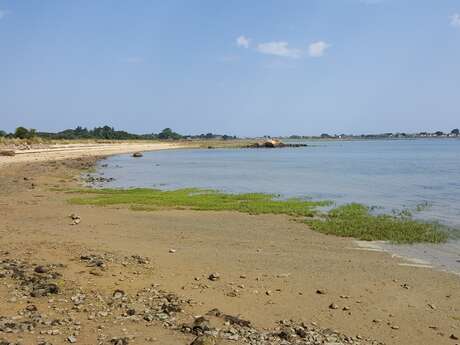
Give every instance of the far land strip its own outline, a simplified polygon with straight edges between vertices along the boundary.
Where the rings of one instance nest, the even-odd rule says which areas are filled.
[[[103,155],[144,150],[132,147],[119,150],[101,148],[98,152],[49,153],[45,156],[22,158],[12,165],[4,161],[18,157],[1,157],[0,175],[0,339],[9,344],[176,344],[258,344],[457,344],[460,327],[460,277],[448,273],[401,265],[402,261],[383,253],[358,250],[352,239],[330,236],[310,230],[305,223],[292,221],[292,215],[260,212],[256,215],[230,210],[204,210],[160,208],[153,211],[132,211],[128,204],[118,203],[103,207],[82,202],[70,202],[76,195],[67,191],[81,188],[81,173]]]

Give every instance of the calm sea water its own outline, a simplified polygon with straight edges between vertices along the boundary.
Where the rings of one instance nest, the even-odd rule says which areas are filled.
[[[128,155],[113,156],[100,163],[108,166],[97,170],[107,177],[115,177],[114,181],[104,185],[110,187],[151,187],[169,189],[188,187],[212,188],[228,192],[263,192],[280,194],[283,198],[290,196],[332,200],[338,204],[358,202],[383,208],[387,211],[405,208],[414,209],[418,205],[429,204],[422,212],[417,213],[417,217],[437,221],[460,229],[460,140],[451,139],[441,140],[420,140],[313,142],[308,148],[256,149],[170,150],[145,153],[143,158],[135,159]]]
[[[300,197],[332,200],[338,205],[351,202],[357,202],[379,207],[384,212],[390,212],[395,209],[415,209],[419,205],[429,205],[414,216],[429,221],[436,221],[454,228],[460,229],[460,140],[453,139],[419,140],[311,142],[309,147],[277,149],[225,149],[199,150],[191,149],[158,151],[145,153],[143,158],[134,159],[129,155],[114,156],[100,162],[98,173],[116,180],[104,184],[105,187],[151,187],[163,189],[173,189],[187,187],[212,188],[227,192],[263,192],[280,194],[281,197]],[[417,263],[422,263],[460,274],[460,241],[455,240],[443,245],[394,246],[383,244],[379,247],[402,256],[417,259]],[[460,230],[454,230],[459,235]]]

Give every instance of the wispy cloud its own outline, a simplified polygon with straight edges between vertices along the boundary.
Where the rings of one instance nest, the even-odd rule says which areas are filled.
[[[127,57],[122,59],[122,62],[132,64],[139,64],[144,62],[144,59],[141,57],[131,56],[133,57]]]
[[[453,14],[450,18],[451,20],[450,22],[451,26],[455,27],[460,28],[460,14],[458,13]]]
[[[308,53],[310,57],[316,57],[314,58],[322,57],[325,53],[325,52],[330,46],[331,45],[323,41],[319,41],[317,42],[311,43],[308,48]]]
[[[6,10],[0,10],[0,20],[7,16],[10,12]]]
[[[291,48],[289,47],[288,42],[280,41],[275,42],[271,42],[263,43],[257,45],[257,51],[264,54],[272,55],[291,58],[298,58],[301,56],[301,52],[299,49]]]
[[[236,43],[238,47],[240,47],[249,48],[251,39],[247,37],[246,38],[243,34],[236,39]]]

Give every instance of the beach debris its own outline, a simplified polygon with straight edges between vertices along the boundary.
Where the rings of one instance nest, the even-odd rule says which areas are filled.
[[[327,291],[324,289],[317,289],[316,292],[318,294],[323,295],[327,294]]]
[[[137,158],[143,157],[143,153],[141,152],[134,152],[132,155],[132,157]]]
[[[169,249],[169,253],[176,253],[176,249],[171,249],[173,248]]]
[[[208,279],[212,281],[216,281],[220,279],[220,274],[216,272],[212,273],[208,276]]]
[[[251,322],[240,317],[226,314],[216,308],[212,309],[203,316],[195,316],[190,323],[184,323],[184,317],[190,317],[191,310],[185,309],[196,304],[194,300],[185,298],[161,289],[158,284],[149,283],[138,290],[128,294],[120,289],[108,291],[77,285],[74,280],[66,281],[60,276],[59,285],[63,287],[59,297],[48,297],[48,308],[55,310],[59,316],[39,312],[46,309],[39,304],[35,305],[29,302],[19,312],[19,316],[7,317],[0,315],[0,332],[9,333],[21,333],[28,332],[40,335],[58,336],[65,334],[62,340],[68,343],[80,343],[79,335],[84,329],[84,320],[92,320],[101,335],[99,344],[110,345],[128,345],[135,336],[128,336],[126,328],[120,328],[124,335],[112,338],[108,334],[116,329],[110,326],[112,321],[125,319],[131,322],[144,323],[159,322],[163,328],[195,336],[192,345],[215,345],[220,341],[237,341],[242,344],[293,345],[315,345],[326,344],[343,345],[347,344],[376,345],[383,344],[372,340],[346,336],[330,329],[323,329],[314,323],[299,322],[291,320],[280,320],[274,327],[263,329],[255,328]],[[0,258],[0,273],[4,274],[3,279],[12,279],[18,297],[27,299],[32,288],[37,284],[53,284],[50,277],[58,277],[57,268],[65,266],[58,264],[45,264],[39,265],[25,261],[4,257]],[[98,255],[82,255],[76,263],[81,266],[101,259],[126,268],[130,271],[134,268],[138,268],[139,262],[132,256],[121,256],[109,253],[98,253]],[[38,273],[34,270],[40,266],[46,268],[46,273]],[[43,340],[42,345],[50,345],[48,341]],[[4,343],[10,345],[17,345],[13,343]]]
[[[449,338],[453,340],[459,340],[459,337],[453,334],[451,334]]]

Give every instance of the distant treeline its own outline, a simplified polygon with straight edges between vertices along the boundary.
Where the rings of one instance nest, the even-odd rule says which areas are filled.
[[[353,135],[349,134],[336,134],[332,135],[324,133],[319,136],[310,136],[292,135],[287,138],[292,139],[378,139],[401,138],[415,138],[438,137],[460,137],[460,132],[458,128],[456,128],[449,132],[444,132],[440,131],[432,132],[406,133],[392,133],[370,134]]]
[[[14,133],[9,133],[0,130],[0,137],[5,137],[25,139],[29,139],[34,137],[38,137],[46,139],[64,139],[68,140],[81,139],[94,139],[117,140],[171,140],[194,139],[221,139],[225,140],[236,139],[236,136],[224,135],[220,135],[211,133],[196,135],[182,135],[174,131],[170,128],[166,128],[159,133],[143,134],[135,134],[120,130],[116,130],[112,127],[109,126],[97,127],[90,129],[79,126],[74,129],[68,129],[58,132],[41,132],[34,129],[28,129],[24,127],[17,127]]]

